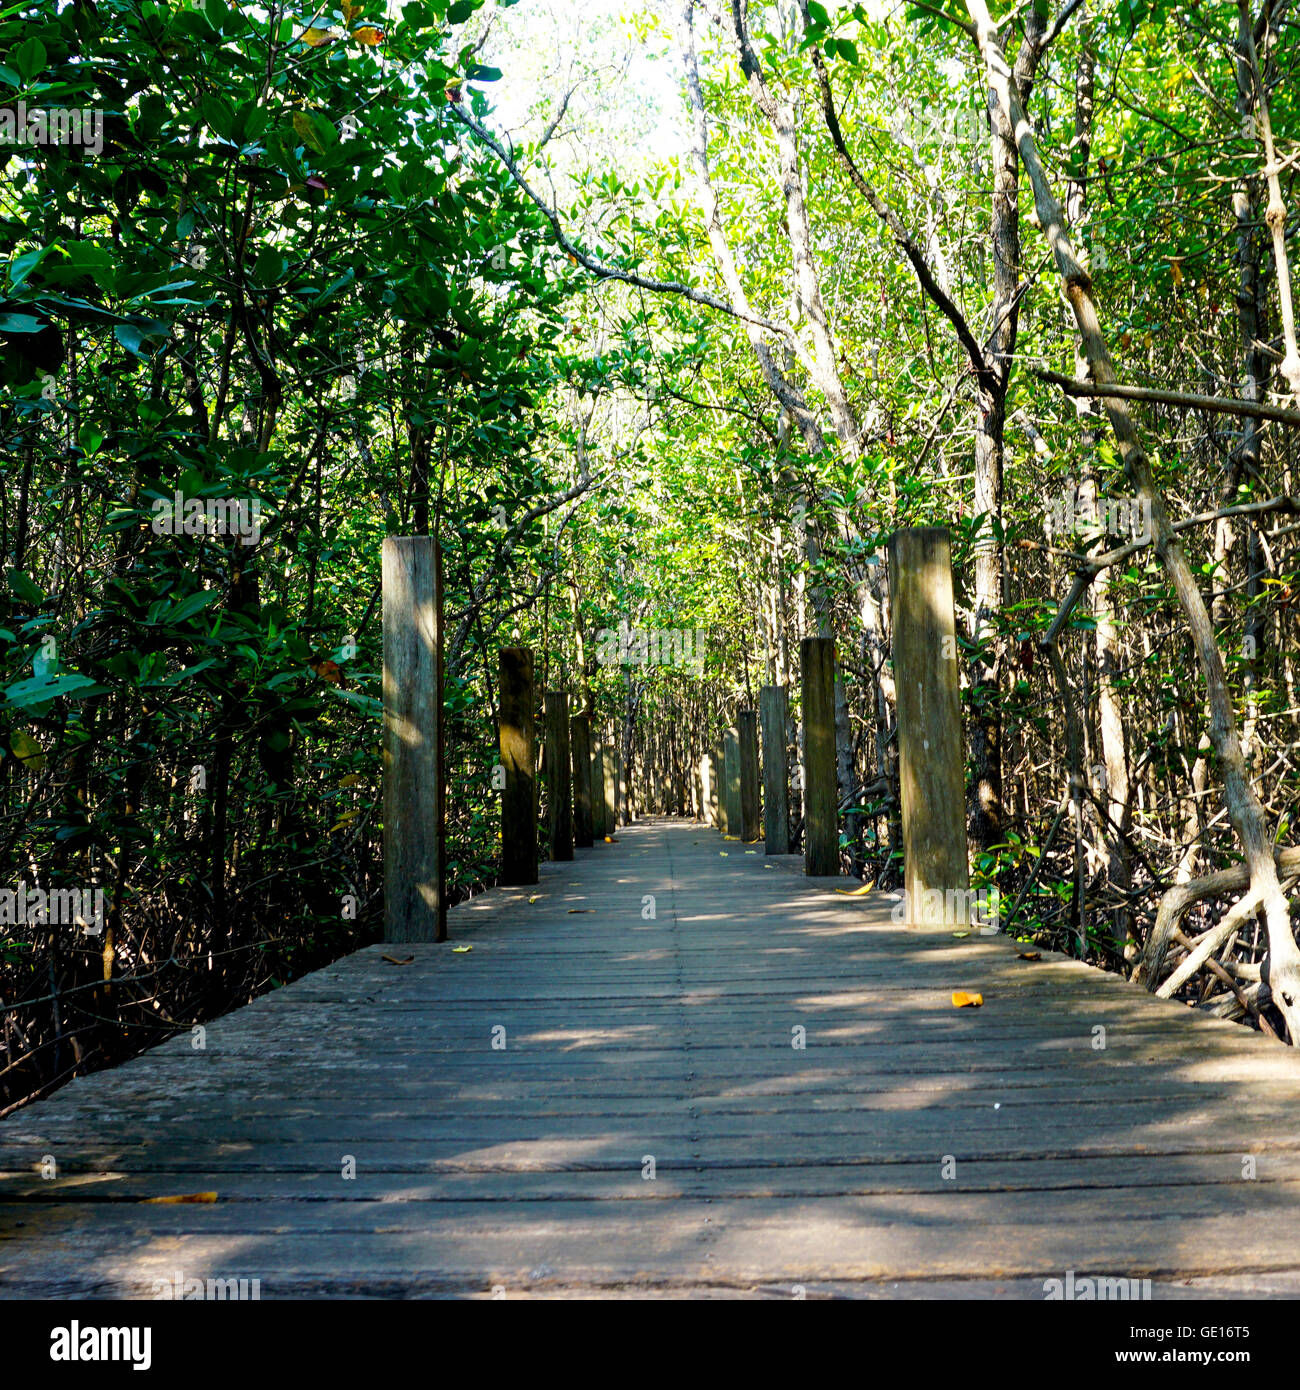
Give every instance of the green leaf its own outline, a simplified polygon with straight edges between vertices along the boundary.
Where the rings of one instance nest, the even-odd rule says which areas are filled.
[[[259,254],[252,270],[253,279],[260,284],[269,286],[278,281],[284,274],[288,263],[280,253],[268,247],[263,247]]]
[[[160,680],[147,682],[148,684],[166,687],[174,687],[205,669],[215,665],[218,658],[210,657],[202,660],[178,672],[172,674]]]
[[[142,324],[125,323],[116,325],[114,329],[114,335],[119,343],[135,356],[145,358],[149,354],[144,350],[147,344],[151,344],[150,352],[169,335],[170,329],[168,325],[158,322]]]
[[[11,264],[9,270],[9,277],[11,285],[15,288],[21,286],[33,269],[44,259],[50,248],[46,246],[17,257]]]
[[[7,707],[20,708],[29,708],[48,703],[55,698],[64,697],[82,698],[91,693],[101,692],[107,688],[99,685],[93,678],[77,673],[65,673],[53,677],[31,678],[5,687],[4,692]]]
[[[130,324],[121,324],[114,327],[114,335],[121,345],[134,355],[139,356],[143,355],[141,351],[144,341],[144,334],[137,326]]]
[[[337,134],[329,122],[314,113],[294,112],[292,119],[293,129],[304,147],[317,154],[325,154],[329,143],[337,142]]]
[[[208,590],[193,594],[182,600],[165,615],[165,621],[170,624],[178,624],[184,622],[216,601],[219,596],[217,590]]]
[[[10,736],[9,748],[13,755],[19,762],[25,771],[36,773],[42,771],[46,763],[46,755],[37,742],[23,730],[17,729]]]
[[[29,85],[37,75],[44,71],[48,60],[47,50],[41,40],[33,36],[20,45],[14,56],[14,61],[25,83]]]
[[[44,593],[23,570],[11,568],[6,571],[7,582],[11,592],[22,601],[35,607],[43,603],[46,597]]]
[[[362,710],[373,718],[383,718],[383,706],[381,701],[372,697],[354,691],[346,690],[331,685],[325,687],[330,693]]]

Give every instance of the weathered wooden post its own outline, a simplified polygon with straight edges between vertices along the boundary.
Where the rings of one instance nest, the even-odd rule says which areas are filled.
[[[965,762],[960,713],[958,658],[954,614],[950,543],[946,529],[929,527],[896,531],[888,546],[894,669],[897,694],[900,794],[903,830],[905,897],[908,926],[961,924],[971,919],[965,809]]]
[[[548,781],[548,838],[551,859],[557,861],[572,860],[574,856],[573,835],[573,812],[568,711],[568,695],[563,692],[546,692],[545,697],[546,750],[546,770]]]
[[[834,715],[834,640],[829,638],[804,638],[801,643],[802,708],[804,724],[804,747],[803,790],[805,827],[805,873],[810,876],[836,876],[840,873]]]
[[[574,715],[570,721],[572,764],[574,842],[577,847],[591,848],[593,842],[593,827],[590,724],[588,715]]]
[[[590,775],[591,798],[592,832],[594,842],[602,842],[605,836],[612,833],[605,820],[604,772],[603,768],[604,750],[604,736],[598,729],[592,734],[591,743]]]
[[[716,828],[724,835],[730,833],[727,812],[725,738],[713,755],[713,764],[716,780],[715,807],[716,814],[715,819]]]
[[[752,710],[741,710],[737,717],[739,752],[741,840],[747,843],[755,842],[760,836],[760,794],[757,713]]]
[[[437,539],[429,536],[387,537],[382,546],[383,652],[383,763],[384,941],[397,943],[447,940],[444,872],[445,806],[443,773],[441,560]]]
[[[790,852],[789,762],[786,735],[788,712],[788,692],[782,686],[765,686],[760,691],[759,708],[762,744],[763,816],[766,854],[786,854]]]
[[[707,826],[716,827],[718,820],[718,806],[717,771],[713,753],[707,751],[701,755],[699,767],[701,818]]]
[[[617,814],[617,757],[615,748],[609,742],[603,746],[602,759],[602,778],[605,808],[606,834],[611,838],[615,837],[618,829]]]
[[[504,777],[501,795],[502,827],[501,882],[507,886],[538,883],[538,858],[535,779],[536,756],[534,658],[530,649],[519,647],[502,648],[499,659],[499,754]]]
[[[740,838],[742,829],[740,756],[739,733],[737,726],[732,726],[724,733],[724,770],[723,793],[726,805],[727,823],[726,834]]]

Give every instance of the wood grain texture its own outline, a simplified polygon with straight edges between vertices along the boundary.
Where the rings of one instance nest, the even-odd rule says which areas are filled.
[[[793,1284],[839,1296],[1043,1297],[1044,1280],[1075,1274],[1152,1279],[1156,1297],[1297,1296],[1300,1283],[1300,1059],[1278,1045],[1047,951],[1030,963],[1009,940],[896,927],[893,895],[843,896],[835,878],[806,878],[801,856],[764,856],[691,822],[645,819],[565,863],[541,864],[537,887],[499,887],[450,910],[451,934],[473,952],[417,943],[409,966],[386,963],[383,947],[366,948],[210,1024],[201,1051],[186,1032],[121,1067],[80,1079],[0,1124],[0,1296],[151,1296],[154,1279],[258,1277],[262,1296],[532,1295],[788,1296]],[[152,1205],[147,1198],[215,1191],[213,1204]],[[954,1009],[953,989],[981,990],[982,1009]]]
[[[590,848],[593,843],[593,828],[590,721],[588,715],[575,715],[570,717],[570,730],[573,802],[573,828],[574,842],[577,847]]]
[[[574,824],[568,695],[563,692],[546,692],[544,698],[545,738],[545,771],[548,799],[547,830],[550,858],[555,861],[568,861],[574,858]]]
[[[786,734],[788,715],[788,692],[782,686],[765,686],[760,690],[759,705],[762,751],[763,821],[766,854],[785,855],[791,851],[790,832],[789,764]]]
[[[829,638],[804,638],[801,642],[801,669],[804,746],[803,780],[805,871],[810,876],[831,876],[840,873],[834,698],[835,670],[835,642]]]
[[[612,743],[606,743],[602,751],[602,774],[604,793],[604,818],[607,828],[605,833],[611,837],[616,834],[618,827],[617,795],[618,781],[618,754]]]
[[[715,753],[707,751],[700,755],[698,775],[701,820],[708,828],[718,828],[718,772]]]
[[[737,716],[739,772],[739,798],[741,823],[740,838],[746,843],[752,843],[761,838],[761,807],[757,715],[754,710],[741,710]]]
[[[729,826],[726,787],[727,776],[726,763],[726,748],[725,740],[718,745],[713,755],[713,763],[717,776],[717,789],[715,809],[716,815],[716,828],[724,835],[732,833]]]
[[[441,567],[436,539],[429,537],[387,537],[382,548],[383,656],[384,939],[394,943],[442,941],[446,938],[442,700]]]
[[[966,762],[962,735],[949,536],[944,528],[917,528],[895,532],[889,542],[889,585],[894,626],[893,653],[898,705],[899,774],[908,921],[916,925],[958,925],[969,920],[965,784]]]
[[[590,784],[592,828],[593,841],[601,841],[605,836],[613,833],[612,825],[606,818],[604,759],[605,737],[598,726],[592,730],[589,774]]]
[[[533,653],[525,647],[503,647],[499,659],[499,752],[505,778],[501,796],[502,816],[502,858],[501,881],[505,886],[537,883],[538,859],[537,793],[535,783],[536,753],[536,696]]]
[[[741,838],[743,826],[741,802],[741,761],[739,731],[735,725],[725,731],[723,743],[724,771],[722,791],[726,808],[726,833],[737,838]]]

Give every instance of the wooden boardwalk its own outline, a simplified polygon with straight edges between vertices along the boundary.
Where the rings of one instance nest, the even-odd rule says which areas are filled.
[[[154,1296],[156,1280],[258,1278],[261,1296],[668,1294],[719,1296],[994,1294],[1042,1298],[1047,1278],[1152,1277],[1158,1294],[1300,1294],[1300,1059],[1284,1048],[1056,956],[1025,962],[1009,940],[899,930],[885,896],[854,897],[686,821],[642,821],[569,864],[545,865],[538,888],[496,890],[451,911],[449,944],[367,948],[209,1025],[202,1052],[187,1033],[119,1068],[82,1079],[0,1124],[0,1296]],[[982,1009],[952,1007],[957,989],[982,991]],[[213,1191],[205,1205],[145,1200]],[[38,1176],[44,1155],[58,1161],[57,1178]]]

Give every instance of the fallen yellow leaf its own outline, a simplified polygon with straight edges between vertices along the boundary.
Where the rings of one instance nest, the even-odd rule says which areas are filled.
[[[962,991],[953,991],[952,996],[953,1007],[981,1007],[983,1003],[982,993],[970,993]]]
[[[39,745],[23,730],[15,730],[10,737],[10,749],[26,771],[38,774],[45,767],[46,757]]]
[[[473,948],[469,945],[464,945],[462,946],[453,946],[452,949],[453,953],[469,953]]]
[[[209,1204],[217,1202],[218,1198],[217,1191],[161,1196],[144,1199],[144,1204]]]
[[[1017,958],[1028,961],[1036,961],[1041,960],[1041,952],[1037,951],[1019,952]]]

